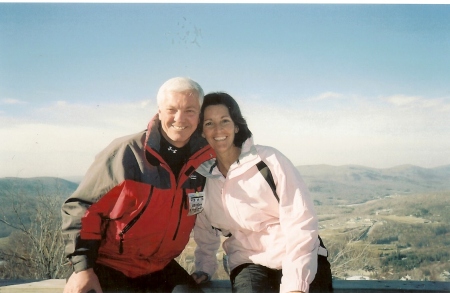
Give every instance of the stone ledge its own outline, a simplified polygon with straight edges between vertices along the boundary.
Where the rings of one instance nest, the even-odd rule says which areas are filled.
[[[367,280],[349,281],[351,280],[333,280],[334,293],[342,293],[346,292],[357,293],[373,293],[377,292],[388,293],[413,293],[426,292],[439,293],[450,292],[450,282],[416,281],[389,281]],[[51,280],[33,281],[0,280],[0,293],[61,293],[65,283],[65,279],[49,279]],[[212,293],[231,292],[230,287],[230,282],[227,280],[214,280],[203,287],[205,293]]]
[[[0,280],[0,292],[3,293],[48,293],[61,293],[63,290],[65,282],[65,279],[48,279],[50,280],[35,281],[37,280],[32,281],[12,280]]]

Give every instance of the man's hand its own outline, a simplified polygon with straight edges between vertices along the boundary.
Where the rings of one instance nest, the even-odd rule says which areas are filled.
[[[193,277],[194,281],[198,284],[205,282],[209,280],[209,275],[203,272],[193,272],[191,276]]]
[[[73,272],[65,286],[63,293],[93,293],[95,290],[95,293],[103,293],[97,276],[94,272],[92,268],[87,270],[76,273]]]

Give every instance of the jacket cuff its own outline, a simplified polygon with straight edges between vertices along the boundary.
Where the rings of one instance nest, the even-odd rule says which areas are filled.
[[[94,267],[95,265],[95,261],[89,259],[88,256],[84,255],[77,255],[72,257],[71,257],[70,261],[71,265],[72,263],[73,271],[77,273]]]
[[[297,284],[283,284],[283,282],[280,286],[280,293],[287,293],[292,291],[296,291],[309,292],[309,290],[310,284],[309,284],[306,282],[297,282]]]
[[[90,268],[94,268],[97,257],[98,251],[100,244],[100,240],[79,240],[77,243],[77,248],[75,252],[69,257],[69,262],[72,264],[74,272],[78,273],[80,271],[86,270]]]
[[[211,279],[211,275],[205,272],[201,271],[196,271],[192,274],[196,274],[198,277],[205,276],[207,277],[207,279],[201,282],[204,283],[209,282]]]

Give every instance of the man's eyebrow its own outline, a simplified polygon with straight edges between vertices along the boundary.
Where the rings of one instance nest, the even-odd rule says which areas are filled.
[[[189,106],[185,109],[197,109],[197,107],[193,106]]]

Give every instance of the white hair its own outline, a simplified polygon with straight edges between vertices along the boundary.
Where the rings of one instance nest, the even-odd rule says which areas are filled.
[[[194,91],[198,95],[200,106],[202,105],[204,94],[203,90],[200,85],[196,82],[188,78],[184,77],[176,77],[168,80],[161,86],[157,94],[157,103],[160,108],[165,99],[168,92],[175,92]]]

